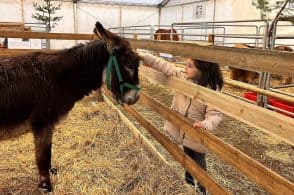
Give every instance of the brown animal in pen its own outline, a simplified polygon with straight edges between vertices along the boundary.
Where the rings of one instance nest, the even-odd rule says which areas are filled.
[[[176,30],[174,29],[170,30],[172,29],[158,29],[157,31],[156,29],[154,36],[154,40],[168,40],[179,41],[179,36]],[[171,33],[172,35],[172,40],[171,37]]]
[[[256,72],[251,71],[237,68],[229,67],[231,75],[230,74],[231,79],[247,83],[251,83],[254,79],[258,78],[258,73]],[[245,44],[237,44],[233,47],[240,48],[255,48],[255,47]]]
[[[159,28],[161,29],[156,30],[154,36],[154,40],[167,40],[171,41],[171,37],[172,35],[172,40],[175,41],[179,41],[179,36],[176,30],[174,29],[163,29]],[[175,60],[174,56],[173,58],[167,58],[165,59],[171,61],[175,61]],[[160,52],[155,52],[155,55],[160,56]]]
[[[247,83],[251,83],[256,79],[258,78],[259,73],[252,71],[237,68],[229,67],[231,73],[230,75],[231,79]],[[276,79],[281,80],[280,84],[291,84],[292,82],[292,77],[286,76],[284,76],[272,75],[272,78]],[[284,46],[280,45],[282,46],[277,46],[273,49],[275,50],[291,52],[293,52],[293,49],[287,46]],[[242,44],[237,44],[233,47],[240,48],[256,48],[256,47],[248,45],[249,44],[240,43]]]
[[[273,75],[272,75],[272,78],[280,80],[280,84],[288,85],[292,83],[292,77],[290,76]],[[276,50],[280,51],[293,52],[293,49],[291,47],[283,45],[279,45],[281,46],[276,46],[275,49]]]
[[[129,44],[126,40],[119,37],[104,29],[101,24],[97,21],[94,32],[102,38],[99,42],[96,40],[86,44],[81,44],[71,48],[49,53],[43,52],[36,52],[24,55],[14,56],[0,56],[0,140],[5,140],[14,138],[32,131],[34,138],[36,161],[40,177],[39,187],[47,191],[52,191],[49,170],[54,170],[51,166],[51,151],[53,131],[54,127],[73,107],[76,101],[80,100],[92,91],[101,87],[103,70],[106,66],[111,53],[115,52],[122,78],[127,83],[134,85],[139,85],[138,71],[139,59],[137,54],[131,49]],[[133,104],[138,100],[139,96],[136,90],[125,89],[123,94],[121,94],[119,81],[113,70],[111,73],[111,91],[115,98],[129,104]]]

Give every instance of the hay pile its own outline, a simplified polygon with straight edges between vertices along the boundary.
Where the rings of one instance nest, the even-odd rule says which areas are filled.
[[[69,114],[66,120],[56,127],[53,140],[53,153],[52,166],[58,169],[58,174],[52,177],[55,194],[161,194],[194,194],[194,190],[186,185],[171,169],[156,158],[152,156],[134,139],[125,125],[121,121],[117,113],[104,103],[96,103],[94,97],[91,96],[76,104],[74,108]],[[34,156],[34,148],[32,135],[28,134],[17,139],[1,142],[0,147],[0,156],[1,160],[0,169],[0,194],[40,194],[40,192],[36,187],[38,183],[38,174],[35,163]]]

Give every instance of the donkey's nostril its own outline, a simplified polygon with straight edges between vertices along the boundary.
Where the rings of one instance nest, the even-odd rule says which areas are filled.
[[[141,94],[136,90],[129,90],[128,92],[124,94],[123,102],[128,104],[130,105],[136,103],[139,98],[139,94]]]

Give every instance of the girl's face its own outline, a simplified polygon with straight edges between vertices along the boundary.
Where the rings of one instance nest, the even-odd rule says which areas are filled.
[[[198,79],[200,76],[200,72],[195,65],[192,59],[188,58],[187,61],[187,62],[184,68],[184,74],[185,74],[187,79],[194,79],[198,80]]]

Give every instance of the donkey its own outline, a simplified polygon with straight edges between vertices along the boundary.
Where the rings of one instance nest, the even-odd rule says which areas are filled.
[[[114,34],[103,28],[104,27],[97,21],[94,30],[95,35],[101,38],[99,40],[95,40],[85,44],[80,44],[71,48],[52,52],[36,52],[24,55],[0,57],[0,140],[5,140],[13,138],[32,131],[34,139],[36,162],[40,177],[40,182],[37,187],[49,192],[52,191],[52,185],[50,179],[52,135],[54,127],[60,120],[64,116],[72,109],[76,101],[80,100],[92,91],[101,87],[102,83],[104,69],[111,68],[112,62],[116,63],[117,68],[108,70],[109,88],[116,100],[128,104],[133,104],[138,100],[139,96],[138,88],[139,80],[138,76],[139,56],[131,49],[128,41]]]
[[[247,83],[252,83],[252,81],[258,78],[259,73],[253,71],[242,69],[231,67],[228,68],[231,70],[231,76],[230,74],[231,79]],[[272,79],[273,78],[280,80],[281,80],[281,83],[279,84],[283,84],[287,85],[292,83],[292,77],[286,76],[276,75],[272,75]],[[274,50],[282,51],[293,52],[293,50],[291,47],[283,45],[282,45],[274,47]],[[247,44],[241,43],[237,44],[235,44],[234,47],[239,48],[250,48],[261,49],[263,48],[257,47],[255,47]]]

